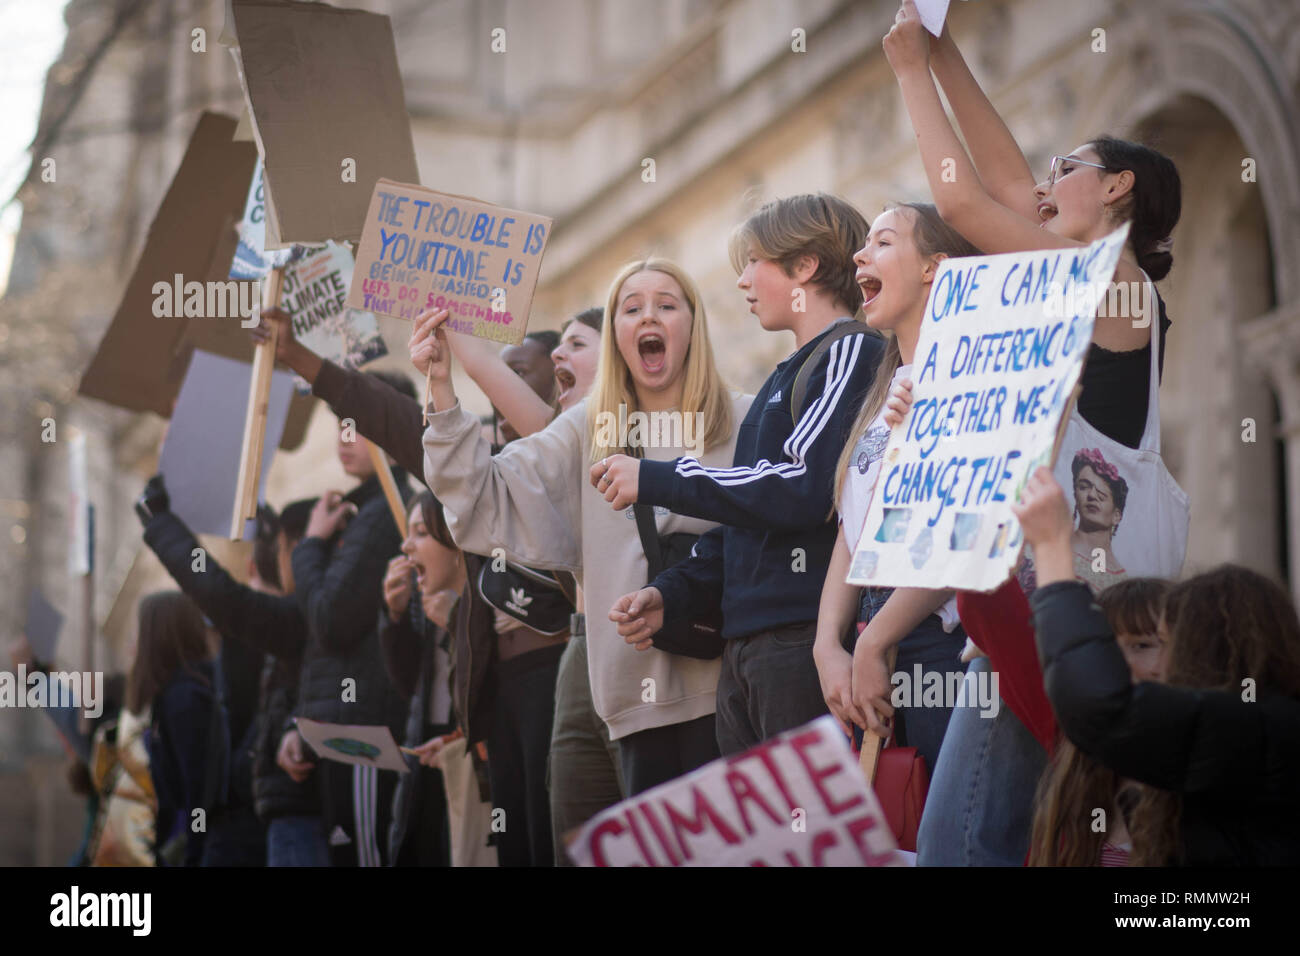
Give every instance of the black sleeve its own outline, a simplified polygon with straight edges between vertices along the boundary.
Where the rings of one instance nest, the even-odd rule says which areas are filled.
[[[381,606],[379,614],[379,642],[385,669],[391,683],[401,697],[408,700],[414,695],[421,662],[421,636],[412,625],[410,613],[402,614],[396,623],[391,620],[385,606]],[[413,594],[411,600],[418,600],[418,595]]]
[[[1031,597],[1038,650],[1043,664],[1045,688],[1065,735],[1083,751],[1121,775],[1175,793],[1213,795],[1226,800],[1269,801],[1300,799],[1300,702],[1287,697],[1263,695],[1257,700],[1245,699],[1241,691],[1204,690],[1144,682],[1134,686],[1126,663],[1103,614],[1083,582],[1057,582],[1038,589]]]
[[[307,537],[295,548],[292,559],[297,599],[313,639],[331,653],[347,653],[371,633],[382,603],[382,583],[389,559],[400,549],[400,539],[386,500],[381,493],[371,497],[347,526],[332,553],[330,543],[320,538]]]
[[[203,570],[195,570],[195,549],[200,548],[198,541],[180,518],[168,511],[152,516],[145,530],[143,539],[161,561],[182,591],[189,596],[222,634],[233,636],[262,652],[282,657],[294,657],[301,653],[306,641],[306,628],[303,616],[293,598],[260,592],[239,583],[206,552],[203,556]]]
[[[390,454],[401,467],[417,478],[424,474],[423,413],[419,403],[402,394],[383,381],[361,371],[345,369],[325,360],[313,386],[313,394],[327,402],[338,417],[354,419],[357,432]]]

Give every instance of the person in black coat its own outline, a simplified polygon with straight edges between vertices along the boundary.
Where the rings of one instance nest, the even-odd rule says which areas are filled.
[[[294,597],[289,555],[303,534],[314,499],[292,502],[278,519],[270,508],[261,507],[248,586],[238,582],[208,553],[200,565],[194,558],[200,542],[172,510],[162,475],[152,478],[136,507],[145,529],[144,539],[185,594],[192,599],[221,635],[226,697],[231,701],[232,773],[233,816],[240,820],[251,810],[266,828],[264,859],[268,866],[328,865],[320,818],[318,787],[291,778],[276,760],[285,726],[296,702],[298,675],[306,638],[306,623]],[[252,860],[239,860],[220,850],[220,835],[213,831],[208,842],[218,841],[218,849],[209,862],[215,865],[255,865]],[[250,694],[258,695],[250,716],[244,716]]]
[[[401,536],[364,443],[351,420],[341,415],[337,454],[345,472],[360,483],[345,495],[335,491],[325,493],[312,510],[305,536],[293,551],[292,568],[297,602],[308,627],[294,716],[330,723],[388,726],[396,738],[403,734],[408,703],[390,685],[380,652],[377,627],[382,601],[382,584],[390,558],[400,550]],[[316,768],[332,864],[336,866],[378,866],[387,863],[387,834],[397,773],[324,760]],[[413,399],[416,391],[410,380],[394,373],[369,372],[374,376]],[[410,493],[403,469],[393,468],[393,477],[403,499]]]
[[[1285,590],[1245,567],[1226,565],[1176,585],[1167,597],[1160,634],[1170,645],[1165,684],[1131,682],[1126,662],[1105,619],[1086,586],[1074,578],[1070,541],[1071,521],[1064,494],[1048,469],[1040,467],[1031,477],[1015,510],[1038,568],[1039,586],[1031,601],[1046,690],[1064,734],[1085,753],[1122,776],[1145,784],[1130,824],[1134,865],[1297,865],[1300,859],[1300,708],[1300,621]]]

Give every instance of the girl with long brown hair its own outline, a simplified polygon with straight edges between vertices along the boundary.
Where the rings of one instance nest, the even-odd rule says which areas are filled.
[[[1300,622],[1289,596],[1278,584],[1242,566],[1226,565],[1177,584],[1166,597],[1162,627],[1170,646],[1165,683],[1131,683],[1112,632],[1086,585],[1075,579],[1070,541],[1071,518],[1062,489],[1045,467],[1034,472],[1014,509],[1037,561],[1039,586],[1031,598],[1037,642],[1048,695],[1065,736],[1104,767],[1144,785],[1130,820],[1134,865],[1295,865],[1300,862],[1300,822],[1294,810],[1300,800]]]

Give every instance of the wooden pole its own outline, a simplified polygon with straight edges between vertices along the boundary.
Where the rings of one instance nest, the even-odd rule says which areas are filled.
[[[390,467],[384,452],[376,445],[368,439],[363,438],[396,524],[401,535],[405,537],[407,532],[405,510]]]
[[[879,755],[884,743],[883,739],[871,731],[866,729],[860,752],[860,765],[869,785],[873,785],[878,762]],[[898,650],[896,644],[888,650],[886,657],[887,670],[892,674],[896,662]]]
[[[256,517],[258,491],[267,420],[272,373],[274,368],[279,327],[277,323],[270,323],[270,339],[256,346],[253,360],[240,465],[236,488],[236,501],[232,520],[230,537],[235,540],[242,540],[245,521]],[[270,273],[263,289],[263,310],[279,306],[284,269],[275,267]]]
[[[95,630],[94,593],[94,507],[88,502],[82,502],[80,506],[85,509],[87,526],[86,545],[87,550],[86,563],[87,571],[82,577],[83,645],[84,672],[93,675],[95,668]],[[85,700],[77,701],[82,709],[79,728],[89,736],[93,731],[93,722],[86,714]],[[83,697],[86,690],[83,686]]]

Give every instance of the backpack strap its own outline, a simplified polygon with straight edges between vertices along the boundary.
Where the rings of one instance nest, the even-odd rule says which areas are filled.
[[[639,502],[632,505],[641,544],[649,566],[648,580],[652,580],[665,568],[655,519],[653,506]]]
[[[791,392],[791,401],[790,408],[793,421],[797,423],[803,413],[808,381],[824,355],[835,342],[849,335],[860,334],[879,335],[875,331],[854,318],[841,320],[834,324],[802,364],[796,376]]]

